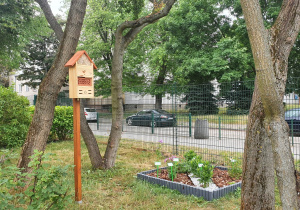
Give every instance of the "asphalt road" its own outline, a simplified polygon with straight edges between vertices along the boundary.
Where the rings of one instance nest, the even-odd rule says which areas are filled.
[[[129,126],[124,123],[123,128],[122,139],[131,139],[147,143],[158,143],[161,139],[164,144],[171,145],[183,146],[187,146],[211,149],[232,152],[243,152],[244,148],[244,142],[246,134],[245,129],[237,130],[225,128],[217,129],[219,128],[209,128],[209,139],[194,139],[194,129],[192,126],[191,131],[188,126],[169,127],[155,127],[152,132],[152,127],[136,126]],[[99,123],[99,130],[97,130],[97,123],[89,123],[89,124],[95,135],[109,136],[111,124],[110,120],[106,119],[101,119]],[[300,137],[290,137],[291,144],[295,159],[300,159]]]

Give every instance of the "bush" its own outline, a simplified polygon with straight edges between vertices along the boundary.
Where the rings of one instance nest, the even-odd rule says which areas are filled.
[[[67,165],[63,167],[54,166],[49,163],[40,164],[42,161],[46,162],[53,161],[50,158],[51,153],[43,155],[43,152],[35,151],[35,155],[31,156],[32,161],[28,164],[33,169],[32,173],[21,173],[19,168],[18,168],[8,161],[10,153],[5,152],[8,157],[6,161],[0,165],[1,184],[0,187],[0,209],[21,209],[26,206],[26,209],[65,209],[65,205],[72,202],[72,196],[68,193],[69,189],[67,179],[69,179],[69,172],[72,165]],[[33,179],[29,186],[25,191],[20,191],[20,188],[24,188],[28,177]],[[18,180],[14,181],[16,175],[18,175]]]
[[[51,135],[49,136],[49,140],[68,140],[72,138],[73,136],[73,107],[69,106],[56,106],[55,109],[53,123],[51,130]]]
[[[19,96],[12,88],[7,88],[0,86],[0,134],[1,132],[0,139],[0,148],[10,148],[20,146],[24,143],[31,120],[29,109],[29,102],[27,98],[23,96]]]
[[[69,106],[57,106],[55,107],[53,123],[50,131],[50,135],[49,136],[48,141],[67,140],[72,139],[73,135],[73,107]],[[31,107],[29,108],[32,114],[34,113],[34,105],[31,109]]]

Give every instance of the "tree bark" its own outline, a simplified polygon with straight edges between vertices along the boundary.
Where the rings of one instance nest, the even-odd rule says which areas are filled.
[[[284,115],[283,98],[285,90],[285,85],[287,77],[287,62],[290,51],[295,41],[300,29],[300,5],[299,0],[284,0],[278,18],[270,30],[265,29],[258,0],[241,0],[242,9],[244,14],[251,46],[256,70],[256,80],[255,91],[250,111],[245,145],[243,181],[242,198],[241,209],[256,209],[258,204],[260,209],[274,209],[274,198],[272,199],[274,189],[270,189],[274,182],[271,174],[274,169],[270,167],[270,159],[266,159],[273,157],[283,209],[298,209],[297,202],[296,184],[294,162],[290,147],[288,127],[284,119]],[[254,173],[255,169],[261,171],[260,178],[256,180]],[[262,195],[266,197],[267,201],[260,204]],[[270,142],[272,146],[272,152],[267,148],[265,148]],[[262,192],[264,193],[260,196],[252,192]],[[251,185],[255,188],[251,190]],[[265,179],[265,183],[261,182]]]
[[[167,72],[166,59],[164,56],[163,61],[163,62],[161,66],[160,67],[158,76],[156,80],[156,85],[159,87],[164,84],[164,82]],[[155,109],[162,109],[162,93],[159,93],[155,95]]]
[[[37,101],[31,125],[30,125],[26,140],[23,146],[20,158],[18,164],[18,168],[24,168],[22,172],[29,172],[32,170],[27,166],[30,161],[30,157],[34,152],[34,150],[44,151],[51,127],[54,114],[54,110],[58,94],[63,84],[68,73],[68,68],[64,67],[65,63],[70,59],[75,52],[79,38],[87,4],[86,0],[72,0],[65,31],[57,54],[53,64],[48,73],[42,82],[39,89]]]
[[[80,128],[81,134],[88,150],[89,157],[93,168],[97,169],[100,168],[104,168],[103,158],[102,157],[95,137],[92,131],[89,126],[85,116],[84,109],[84,104],[85,100],[83,99],[81,100],[80,113],[80,118],[81,126]]]
[[[176,0],[168,0],[164,6],[162,10],[150,15],[131,21],[126,21],[119,25],[115,33],[115,45],[113,53],[112,68],[112,79],[111,83],[112,101],[112,123],[110,135],[108,141],[108,145],[104,157],[105,168],[110,168],[114,166],[117,152],[121,138],[122,128],[123,113],[122,92],[122,84],[123,62],[123,58],[125,50],[130,43],[134,40],[137,35],[143,28],[149,24],[153,23],[159,19],[167,15],[172,7]],[[124,36],[123,33],[126,29],[130,29]],[[162,1],[158,1],[159,3]]]

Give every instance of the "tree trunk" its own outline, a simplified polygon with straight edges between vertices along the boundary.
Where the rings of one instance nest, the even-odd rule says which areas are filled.
[[[123,97],[122,86],[122,82],[123,64],[123,58],[125,49],[124,44],[123,35],[122,37],[122,32],[117,29],[116,34],[115,46],[113,55],[112,64],[112,70],[111,75],[112,77],[111,82],[112,104],[112,121],[111,132],[108,141],[108,145],[105,154],[104,158],[105,164],[105,168],[112,168],[115,164],[116,156],[119,145],[120,140],[122,131],[123,111]]]
[[[163,62],[161,66],[160,67],[158,76],[156,80],[156,84],[159,90],[159,92],[163,91],[161,89],[160,91],[160,86],[164,84],[165,76],[166,78],[167,69],[166,62],[166,58],[163,58]],[[162,94],[163,93],[159,93],[155,95],[155,109],[162,109]]]
[[[175,2],[175,0],[166,0],[165,6],[163,3],[164,8],[161,10],[154,7],[156,12],[150,15],[131,21],[126,21],[119,25],[115,33],[115,45],[113,53],[112,68],[111,86],[112,98],[112,123],[110,135],[108,141],[108,145],[104,157],[105,168],[110,168],[114,166],[117,152],[121,138],[122,129],[123,113],[122,83],[123,65],[123,60],[124,52],[127,47],[135,38],[140,31],[147,25],[155,22],[159,19],[167,15]],[[127,29],[130,30],[123,36],[123,32]],[[157,6],[156,2],[159,0],[153,0]]]
[[[258,92],[256,82],[250,110],[244,148],[243,176],[241,202],[241,209],[274,209],[275,203],[274,188],[275,184],[274,177],[274,169],[272,148],[270,139],[268,137],[264,128],[264,112]]]
[[[97,169],[98,168],[104,168],[103,158],[102,157],[95,137],[87,122],[84,111],[84,105],[85,99],[82,99],[81,101],[80,112],[80,118],[81,126],[80,128],[81,134],[88,150],[89,157],[93,168]]]
[[[290,147],[288,127],[284,119],[283,97],[285,92],[285,86],[287,75],[287,62],[290,51],[295,41],[300,29],[300,5],[299,0],[284,0],[280,13],[274,25],[269,30],[265,29],[258,0],[241,0],[242,9],[244,14],[253,55],[256,71],[256,82],[248,125],[245,147],[242,198],[241,209],[256,209],[256,205],[261,202],[261,198],[250,192],[262,192],[268,190],[262,195],[266,196],[266,200],[260,208],[274,209],[273,199],[270,199],[273,193],[270,188],[274,182],[271,175],[272,171],[265,171],[264,166],[270,167],[270,163],[271,151],[266,148],[262,151],[267,144],[271,141],[273,157],[279,190],[283,209],[298,209],[297,200],[296,184],[294,162]],[[260,177],[265,180],[265,184],[262,184],[260,179],[256,180],[254,174],[254,170],[264,171]],[[252,191],[248,192],[251,187],[253,187]]]
[[[53,64],[47,75],[43,80],[40,86],[36,106],[31,125],[30,125],[26,140],[23,146],[20,158],[18,164],[18,168],[24,168],[23,172],[29,172],[32,170],[27,166],[30,161],[30,156],[34,154],[34,150],[44,151],[49,134],[53,119],[55,106],[58,94],[63,84],[68,73],[68,68],[64,67],[65,63],[74,55],[79,38],[82,25],[85,13],[86,4],[87,4],[86,0],[72,0],[65,31],[57,54]]]

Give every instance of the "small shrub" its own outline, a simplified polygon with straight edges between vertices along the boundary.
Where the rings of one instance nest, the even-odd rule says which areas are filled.
[[[67,106],[56,106],[55,109],[53,123],[51,130],[50,140],[68,140],[72,138],[73,134],[73,107]]]
[[[3,164],[0,168],[1,183],[0,190],[0,200],[0,209],[23,209],[22,206],[26,206],[27,209],[64,209],[66,203],[72,202],[71,196],[67,193],[70,188],[66,185],[68,176],[67,172],[71,166],[69,165],[62,168],[54,166],[50,166],[50,164],[40,164],[42,160],[46,162],[51,154],[42,155],[42,152],[35,151],[35,154],[31,157],[32,161],[30,162],[29,166],[33,168],[33,173],[21,173],[20,169],[10,164]],[[33,181],[25,191],[20,191],[19,188],[25,187],[25,180],[32,176]],[[14,181],[16,173],[18,176],[18,180]]]
[[[238,179],[242,176],[242,173],[241,162],[238,160],[231,159],[230,164],[230,168],[228,170],[229,176],[233,178]]]
[[[190,161],[195,157],[198,155],[192,150],[189,151],[184,154],[184,157],[186,161]]]
[[[199,182],[203,184],[204,186],[204,188],[208,186],[211,181],[211,180],[213,173],[213,168],[214,168],[210,163],[209,161],[204,161],[202,167],[198,167],[194,174],[197,177],[199,177]]]
[[[31,120],[29,109],[29,102],[27,98],[23,96],[19,96],[12,88],[5,88],[0,86],[0,143],[0,148],[9,148],[22,146],[25,140]]]

